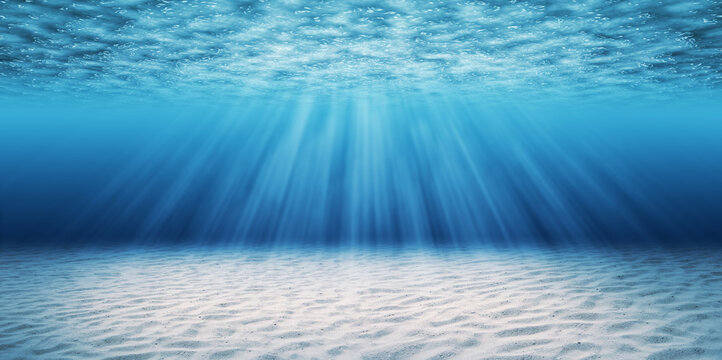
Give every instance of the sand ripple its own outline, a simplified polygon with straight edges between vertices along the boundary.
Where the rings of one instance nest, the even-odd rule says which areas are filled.
[[[563,251],[484,251],[441,253],[415,252],[262,252],[153,249],[149,250],[3,251],[0,255],[0,352],[3,358],[80,358],[135,359],[178,358],[221,359],[235,358],[268,359],[305,358],[422,359],[477,358],[500,359],[722,359],[722,255],[708,251],[629,252]]]

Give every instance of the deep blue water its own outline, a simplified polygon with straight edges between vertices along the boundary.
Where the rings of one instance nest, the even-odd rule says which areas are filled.
[[[718,1],[488,1],[318,1],[182,2],[146,1],[0,1],[0,244],[152,243],[301,244],[371,245],[376,244],[675,244],[722,244],[722,25],[722,4]]]

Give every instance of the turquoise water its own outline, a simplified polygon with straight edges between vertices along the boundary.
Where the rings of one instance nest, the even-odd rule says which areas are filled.
[[[486,244],[567,243],[662,244],[719,243],[722,233],[722,115],[722,5],[717,1],[487,1],[386,1],[174,1],[0,1],[0,220],[1,243],[204,242],[239,244]]]
[[[463,93],[506,99],[506,94],[520,93],[537,96],[627,98],[633,90],[652,98],[678,98],[681,91],[717,94],[721,83],[722,12],[719,1],[400,1],[81,1],[4,1],[0,2],[0,76],[4,95],[79,97],[88,92],[128,98],[130,102],[153,94],[162,98],[236,99],[241,95],[274,93],[279,91],[326,92],[362,88],[389,91]]]

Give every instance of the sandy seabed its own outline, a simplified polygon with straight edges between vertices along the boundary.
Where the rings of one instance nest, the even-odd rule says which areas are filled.
[[[177,358],[306,359],[310,358],[417,359],[722,359],[722,255],[718,250],[653,251],[539,250],[509,251],[269,251],[166,249],[118,250],[0,250],[0,358],[101,358],[134,359]]]

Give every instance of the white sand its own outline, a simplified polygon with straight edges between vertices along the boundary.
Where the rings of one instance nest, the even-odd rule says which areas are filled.
[[[565,359],[722,359],[722,256],[717,251],[629,252],[534,251],[414,252],[266,252],[178,250],[147,251],[0,251],[0,358],[187,358],[210,359],[233,358],[295,358],[442,359],[446,358]]]

